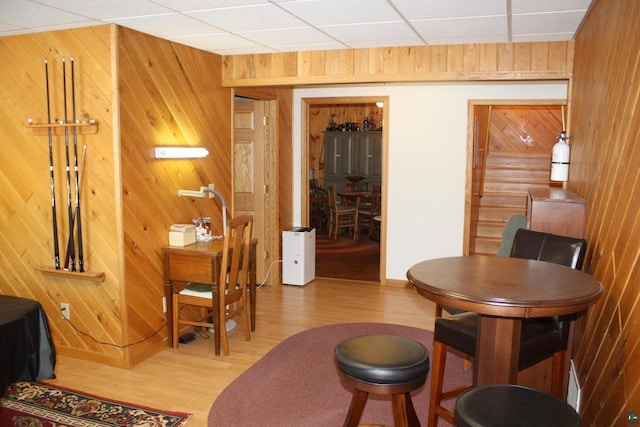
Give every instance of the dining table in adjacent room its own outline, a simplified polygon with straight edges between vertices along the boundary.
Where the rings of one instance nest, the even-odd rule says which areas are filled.
[[[351,204],[359,206],[363,202],[369,201],[372,197],[373,193],[370,191],[343,191],[337,194],[342,198],[344,206]]]
[[[540,317],[570,315],[583,312],[599,298],[603,290],[601,283],[592,276],[582,271],[548,262],[518,258],[476,255],[439,258],[419,262],[408,270],[407,277],[419,294],[441,305],[478,313],[478,336],[475,361],[474,382],[476,386],[487,384],[505,383],[516,384],[518,379],[518,357],[522,319]]]

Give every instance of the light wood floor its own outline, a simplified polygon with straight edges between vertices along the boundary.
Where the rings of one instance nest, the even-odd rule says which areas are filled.
[[[106,397],[167,410],[187,412],[194,414],[187,427],[202,427],[207,425],[207,416],[212,403],[225,387],[282,340],[303,330],[323,325],[347,322],[380,322],[401,324],[433,330],[434,318],[434,305],[409,288],[383,287],[379,284],[331,279],[317,279],[304,287],[292,286],[271,287],[266,286],[258,290],[258,306],[256,331],[247,343],[240,327],[229,334],[230,356],[213,356],[213,341],[200,338],[176,349],[168,348],[130,370],[120,369],[59,355],[56,371],[57,378],[53,383]]]

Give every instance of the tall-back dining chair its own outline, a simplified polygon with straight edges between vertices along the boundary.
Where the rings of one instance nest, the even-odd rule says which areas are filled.
[[[375,216],[381,215],[381,185],[374,185],[372,189],[372,193],[370,202],[368,206],[360,206],[359,213],[359,221],[364,220],[368,223],[368,235],[371,239],[376,233],[379,223],[373,220]]]
[[[338,204],[336,191],[334,186],[328,186],[327,189],[329,200],[330,213],[329,230],[329,235],[333,235],[333,239],[336,240],[339,229],[344,228],[350,229],[352,232],[354,240],[358,240],[358,235],[359,203],[359,199],[356,199],[356,204],[352,206],[344,206]]]
[[[449,346],[471,357],[475,356],[477,336],[477,314],[472,312],[465,312],[436,319],[434,333],[433,362],[428,421],[428,425],[437,425],[438,416],[454,424],[454,414],[441,405],[441,401],[456,397],[472,385],[452,390],[443,391],[446,356]],[[564,368],[569,337],[569,328],[572,317],[523,318],[517,370],[521,371],[552,356],[551,393],[557,397],[562,397],[564,382]],[[586,250],[586,240],[523,229],[517,229],[511,251],[511,257],[537,260],[556,263],[581,270]]]
[[[245,334],[245,338],[248,342],[251,336],[247,296],[247,290],[249,283],[248,273],[250,260],[249,252],[253,221],[253,217],[249,215],[240,215],[229,221],[224,239],[219,281],[218,282],[220,299],[216,297],[209,285],[189,285],[177,293],[173,294],[173,347],[178,348],[180,325],[187,325],[206,328],[214,328],[213,316],[217,316],[220,327],[213,333],[219,333],[222,346],[225,355],[229,355],[229,350],[226,327],[226,320],[239,316]],[[195,320],[181,316],[181,310],[187,306],[200,307],[201,316]]]

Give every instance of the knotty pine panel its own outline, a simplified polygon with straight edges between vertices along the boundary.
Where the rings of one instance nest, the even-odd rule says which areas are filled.
[[[165,316],[162,311],[162,300],[164,289],[161,248],[168,244],[168,229],[172,223],[190,223],[193,217],[210,216],[215,234],[222,234],[222,213],[217,199],[178,198],[176,193],[180,189],[196,190],[211,183],[226,197],[229,213],[233,212],[231,192],[231,90],[220,88],[221,57],[123,28],[119,28],[119,73],[122,162],[124,245],[124,258],[126,274],[126,303],[130,341],[136,341],[151,336],[156,330],[161,332],[149,340],[152,344],[166,339]],[[178,160],[159,160],[151,157],[153,147],[161,145],[200,146],[209,149],[209,156],[202,159]],[[146,356],[148,344],[141,344],[131,348],[130,358],[134,363]]]
[[[566,79],[571,77],[573,65],[573,41],[555,42],[479,44],[376,48],[241,55],[225,56],[223,63],[223,85],[231,87],[362,82],[438,81],[495,80]]]
[[[589,243],[586,269],[604,284],[604,295],[578,324],[574,356],[583,393],[583,425],[625,425],[629,412],[640,410],[640,374],[637,362],[640,356],[639,298],[640,213],[640,109],[636,106],[640,95],[640,71],[637,54],[640,50],[640,3],[630,0],[596,0],[576,39],[575,66],[571,97],[571,159],[569,187],[588,200],[586,239]]]
[[[114,206],[114,169],[112,87],[112,56],[111,41],[114,27],[102,26],[0,38],[0,94],[0,137],[3,141],[0,165],[0,183],[3,187],[0,214],[0,246],[3,255],[0,267],[0,293],[36,299],[43,305],[48,316],[56,348],[59,353],[77,356],[116,365],[122,365],[123,350],[114,346],[98,344],[60,318],[60,302],[68,302],[71,307],[71,320],[78,330],[89,333],[98,340],[117,345],[121,345],[124,333],[121,305],[122,278],[117,259],[119,226]],[[62,57],[67,58],[68,117],[71,121],[70,58],[74,55],[76,114],[79,120],[95,119],[98,124],[98,133],[78,136],[79,158],[81,169],[81,204],[85,269],[105,272],[105,281],[100,283],[45,275],[35,270],[37,266],[53,266],[53,241],[47,134],[24,127],[29,117],[36,123],[47,123],[44,58],[48,58],[52,121],[63,119]],[[69,233],[63,134],[53,136],[55,189],[60,253],[64,259]],[[86,144],[86,156],[82,165],[82,147]],[[71,194],[75,204],[74,187]]]
[[[490,152],[511,153],[527,153],[538,152],[551,153],[553,145],[557,142],[557,136],[562,129],[561,107],[552,105],[544,106],[526,105],[528,106],[493,106],[491,113]]]

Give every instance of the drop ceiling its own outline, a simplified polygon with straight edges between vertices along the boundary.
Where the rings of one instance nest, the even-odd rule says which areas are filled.
[[[587,11],[592,0],[0,0],[0,37],[21,34],[113,23],[159,37],[222,55],[358,48],[474,43],[553,41],[572,40]]]

